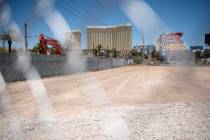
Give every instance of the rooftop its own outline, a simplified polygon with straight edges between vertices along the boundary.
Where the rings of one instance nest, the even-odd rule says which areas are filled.
[[[79,29],[77,30],[71,30],[66,32],[66,33],[71,32],[81,32]]]
[[[87,26],[87,29],[106,29],[113,28],[126,27],[131,27],[131,24],[129,23],[125,23],[127,24],[123,24],[108,26]]]

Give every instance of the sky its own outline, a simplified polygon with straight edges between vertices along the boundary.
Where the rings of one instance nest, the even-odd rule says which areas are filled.
[[[81,30],[82,34],[82,48],[86,48],[86,26],[93,25],[112,25],[128,23],[132,23],[132,46],[142,43],[141,34],[142,30],[136,26],[136,25],[128,16],[124,10],[124,6],[125,1],[129,2],[133,0],[54,0],[54,7],[64,18],[72,30],[77,29]],[[145,3],[155,12],[157,16],[171,32],[183,32],[184,34],[183,41],[189,46],[204,45],[204,37],[205,33],[210,33],[210,0],[144,0]],[[34,11],[35,11],[35,5],[37,4],[37,0],[6,0],[5,2],[10,6],[12,14],[12,20],[16,22],[20,28],[23,34],[25,21],[28,25],[28,33],[29,37],[28,40],[30,49],[34,44],[38,43],[38,36],[40,32],[50,37],[55,37],[53,33],[47,25],[43,18],[36,15]],[[145,44],[150,44],[154,43],[154,38],[151,34],[144,30],[144,38]],[[143,11],[139,9],[134,9],[138,17],[138,13]],[[63,27],[57,27],[58,29]],[[0,29],[3,30],[2,26]]]

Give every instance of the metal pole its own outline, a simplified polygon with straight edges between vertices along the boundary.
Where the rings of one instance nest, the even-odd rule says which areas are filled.
[[[161,58],[162,50],[162,46],[160,46],[159,55],[159,64],[161,64]]]
[[[144,38],[143,31],[141,32],[141,36],[143,47],[142,58],[143,56],[142,61],[143,59],[143,65],[144,63],[144,53],[145,49],[144,44],[145,46],[144,42]]]
[[[94,45],[94,41],[93,43],[93,50],[92,50],[94,54],[92,55],[95,57],[96,57],[95,54]]]
[[[159,56],[159,64],[161,64],[161,60],[162,48],[162,35],[160,35],[160,43]]]
[[[28,47],[27,36],[27,25],[28,24],[24,23],[25,35],[25,41],[26,53],[28,51]]]
[[[109,56],[108,45],[107,48],[107,59]]]

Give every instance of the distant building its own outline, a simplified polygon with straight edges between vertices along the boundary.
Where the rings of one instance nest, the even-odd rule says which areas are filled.
[[[183,33],[181,32],[178,32],[174,33],[166,34],[160,35],[160,36],[157,41],[157,50],[159,50],[161,55],[162,56],[166,58],[167,58],[168,61],[173,60],[178,58],[176,57],[179,57],[180,52],[182,52],[186,50],[186,48],[184,44],[184,43],[181,38],[183,37]]]
[[[160,36],[157,41],[157,47],[158,51],[161,47],[161,49],[165,49],[173,51],[180,50],[184,50],[187,48],[184,45],[184,43],[181,38],[182,38],[183,34],[182,32],[178,32],[174,33],[166,34],[160,35]]]
[[[71,50],[69,51],[76,49],[81,49],[81,34],[80,30],[73,30],[69,32],[66,32],[65,35],[65,47],[69,49]]]
[[[191,46],[190,49],[191,52],[197,50],[203,50],[203,46]]]
[[[156,48],[156,46],[154,45],[146,45],[146,52],[147,54],[151,54]]]
[[[203,45],[205,46],[192,46],[190,47],[190,51],[203,50],[210,50],[210,46],[209,46]]]
[[[136,48],[139,53],[143,53],[143,50],[145,54],[146,52],[145,46],[141,44],[138,44],[133,47]]]
[[[209,46],[205,45],[203,48],[203,49],[208,50],[210,50],[210,44]]]
[[[151,54],[154,49],[155,51],[156,47],[155,45],[136,45],[135,48],[137,48],[138,52],[142,53],[144,50],[144,54]]]
[[[209,46],[210,46],[210,34],[205,34],[205,44]]]
[[[105,49],[110,49],[110,50],[114,48],[122,54],[127,54],[131,48],[132,46],[132,28],[131,24],[125,24],[123,25],[105,26],[87,26],[87,49],[91,49],[95,48],[100,44]]]

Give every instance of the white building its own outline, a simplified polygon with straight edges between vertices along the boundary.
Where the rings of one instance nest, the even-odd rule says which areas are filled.
[[[76,49],[81,49],[81,31],[79,30],[71,30],[73,31],[66,32],[65,35],[65,47],[69,49],[70,51]]]

